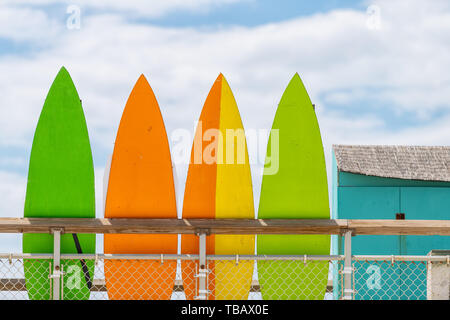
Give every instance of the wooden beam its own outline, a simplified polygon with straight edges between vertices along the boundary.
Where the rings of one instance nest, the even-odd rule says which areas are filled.
[[[103,234],[107,233],[134,234],[152,233],[159,234],[195,234],[199,233],[216,234],[342,234],[351,229],[355,235],[450,235],[450,220],[362,220],[324,219],[320,220],[306,219],[268,219],[264,220],[256,219],[171,219],[114,219],[42,218],[0,218],[0,233],[51,233],[51,229],[60,228],[66,233],[92,233]]]
[[[338,234],[347,227],[347,222],[343,220],[309,220],[277,219],[267,220],[245,219],[131,219],[97,219],[63,218],[0,218],[0,233],[50,233],[53,228],[61,228],[66,233],[110,233],[131,234],[148,233],[171,234],[195,234],[199,233],[216,234],[334,234]]]
[[[349,229],[354,231],[354,235],[439,235],[450,236],[450,220],[347,220]]]
[[[25,283],[25,279],[0,279],[0,291],[26,291]]]

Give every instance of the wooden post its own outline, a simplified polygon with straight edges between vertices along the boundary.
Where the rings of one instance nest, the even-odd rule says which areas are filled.
[[[447,261],[429,261],[427,265],[427,300],[450,300],[450,250],[433,250],[427,255],[432,256],[447,256]]]

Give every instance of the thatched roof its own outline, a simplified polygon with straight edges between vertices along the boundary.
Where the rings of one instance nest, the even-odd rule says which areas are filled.
[[[359,145],[332,145],[336,158],[338,170],[346,172],[374,176],[392,178],[434,181],[445,181],[450,182],[450,146],[393,146]]]

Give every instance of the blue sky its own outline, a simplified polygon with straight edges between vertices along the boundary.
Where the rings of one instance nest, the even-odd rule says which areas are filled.
[[[273,0],[246,0],[244,1],[231,1],[224,4],[219,1],[216,5],[214,3],[203,10],[186,10],[182,7],[174,9],[163,15],[154,17],[142,16],[133,18],[142,23],[149,23],[169,27],[197,27],[226,26],[233,25],[254,26],[269,23],[274,23],[286,20],[319,13],[325,13],[335,9],[350,9],[365,10],[367,6],[366,1],[356,0],[318,0],[314,1],[286,0],[279,1]],[[30,1],[25,4],[33,8],[42,8],[48,13],[52,15],[59,15],[63,23],[66,18],[60,13],[65,13],[68,4],[76,4],[78,1],[72,1],[50,2],[45,5],[34,4]],[[91,7],[80,5],[86,15],[102,13],[108,11],[118,11],[111,8],[99,7]]]
[[[327,0],[309,1],[287,0],[280,1],[268,0],[250,1],[238,2],[225,6],[219,6],[210,11],[204,12],[195,12],[175,11],[165,16],[158,18],[140,20],[163,26],[174,27],[205,26],[227,26],[232,25],[255,26],[263,24],[280,22],[286,20],[319,13],[324,13],[331,10],[336,9],[352,8],[357,9],[365,9],[361,1],[349,0]]]
[[[97,216],[102,216],[102,180],[106,160],[112,152],[115,136],[122,112],[131,89],[141,73],[145,74],[157,96],[169,135],[178,129],[193,130],[208,92],[219,72],[223,72],[233,90],[246,130],[270,130],[278,101],[293,74],[298,71],[316,107],[322,133],[329,174],[331,169],[331,144],[381,144],[448,145],[450,141],[450,62],[450,4],[446,0],[300,1],[239,0],[145,1],[82,0],[72,1],[40,0],[4,0],[0,5],[0,148],[0,211],[3,216],[22,216],[29,156],[34,131],[46,94],[59,68],[63,65],[69,70],[82,100],[91,139],[96,175],[97,201]],[[250,154],[256,207],[258,203],[261,178],[257,154]],[[73,4],[80,10],[80,28],[67,28],[71,14],[67,10]],[[181,196],[188,166],[182,163],[177,168]]]

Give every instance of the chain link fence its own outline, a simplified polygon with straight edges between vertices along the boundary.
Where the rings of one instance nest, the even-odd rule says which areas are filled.
[[[343,276],[343,256],[207,256],[206,266],[200,266],[198,255],[61,255],[61,269],[59,298],[66,300],[191,300],[199,298],[200,281],[204,281],[206,289],[206,298],[210,300],[307,300],[342,299],[344,283]],[[352,279],[353,299],[362,300],[418,300],[427,298],[427,266],[430,262],[430,256],[406,257],[355,256],[352,260]],[[6,254],[0,256],[0,300],[48,300],[53,298],[55,274],[52,255]]]
[[[427,261],[400,261],[396,262],[386,261],[365,261],[357,261],[352,264],[355,270],[354,281],[354,299],[359,300],[422,300],[426,299]]]

